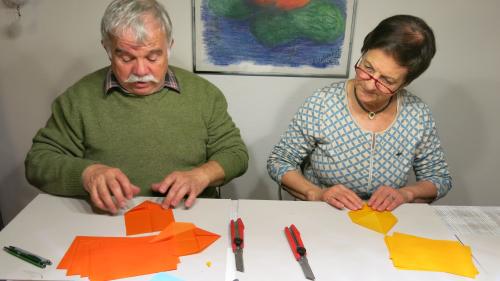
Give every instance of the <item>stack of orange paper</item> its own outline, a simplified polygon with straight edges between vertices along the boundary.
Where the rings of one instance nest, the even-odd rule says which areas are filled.
[[[397,219],[391,212],[387,211],[377,211],[365,204],[362,209],[354,211],[349,211],[348,214],[352,221],[357,224],[372,230],[380,233],[385,234],[397,223]]]
[[[66,276],[77,275],[83,277],[87,277],[93,281],[109,280],[152,273],[176,269],[180,258],[170,252],[167,243],[149,243],[150,237],[131,238],[117,237],[93,237],[77,236],[61,261],[57,268],[67,270]]]
[[[93,281],[102,281],[161,272],[176,269],[179,262],[179,256],[189,255],[200,252],[217,240],[221,236],[196,227],[193,223],[174,222],[172,217],[172,221],[157,236],[133,237],[100,237],[78,236],[73,241],[57,268],[67,270],[66,276],[75,275],[86,277]],[[134,224],[127,224],[127,233],[142,233],[138,230],[151,228],[151,219],[143,222],[149,226],[140,225],[140,220],[135,220]],[[143,210],[146,205],[149,210],[157,210],[149,203],[137,205],[138,210]],[[131,225],[135,226],[129,229]]]
[[[392,236],[386,236],[385,241],[394,265],[400,269],[433,271],[446,272],[458,275],[474,278],[479,273],[474,265],[472,261],[472,255],[470,247],[462,245],[458,241],[440,240],[429,239],[395,232]]]

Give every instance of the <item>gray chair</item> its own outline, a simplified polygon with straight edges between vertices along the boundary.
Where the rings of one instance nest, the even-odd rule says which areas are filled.
[[[281,184],[279,184],[278,187],[278,196],[279,200],[294,200],[294,201],[298,200],[302,200],[294,195],[287,187]],[[289,198],[284,198],[283,193],[286,192],[285,194],[287,194],[291,197]]]
[[[4,226],[3,220],[1,212],[1,209],[0,212],[0,230],[2,230]]]
[[[286,200],[283,195],[284,193],[289,195],[291,197],[287,200],[292,200],[296,201],[299,200],[304,201],[300,198],[293,194],[295,193],[292,191],[286,186],[282,184],[278,184],[278,196],[279,200]],[[300,165],[300,169],[302,173],[307,163],[309,163],[310,156],[307,156],[307,157],[303,159],[303,161]]]
[[[216,188],[216,197],[217,199],[221,199],[221,188],[222,187],[218,186]]]

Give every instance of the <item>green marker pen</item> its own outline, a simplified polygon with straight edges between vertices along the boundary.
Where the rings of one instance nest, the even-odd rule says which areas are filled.
[[[3,247],[4,250],[9,253],[19,258],[36,266],[41,268],[45,268],[47,265],[51,265],[53,263],[48,259],[46,259],[30,252],[17,247],[11,246],[7,246],[9,247]]]

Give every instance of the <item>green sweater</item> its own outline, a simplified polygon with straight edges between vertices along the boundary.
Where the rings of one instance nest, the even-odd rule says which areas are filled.
[[[150,188],[151,184],[162,181],[165,176],[176,170],[189,170],[211,160],[218,162],[224,170],[225,176],[224,184],[246,172],[248,161],[248,154],[239,132],[227,111],[227,104],[223,95],[214,85],[202,78],[179,68],[170,66],[176,77],[180,87],[180,94],[166,88],[152,95],[146,96],[127,95],[113,89],[108,94],[104,93],[103,86],[108,67],[104,68],[86,76],[57,98],[52,105],[52,114],[45,127],[39,130],[33,140],[33,144],[25,160],[26,176],[31,184],[50,194],[69,196],[88,195],[83,188],[81,176],[84,169],[91,164],[99,163],[118,168],[128,176],[131,182],[141,188],[140,195],[149,196],[154,195]],[[207,188],[200,196],[214,197],[214,188]]]

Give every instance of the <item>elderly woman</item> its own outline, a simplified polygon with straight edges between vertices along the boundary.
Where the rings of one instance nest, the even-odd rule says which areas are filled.
[[[287,188],[290,193],[303,200],[322,200],[337,208],[360,209],[366,199],[368,205],[377,210],[392,210],[406,202],[430,202],[444,196],[451,188],[451,178],[429,106],[404,88],[427,69],[435,53],[435,40],[431,28],[420,18],[407,15],[397,15],[385,19],[365,37],[361,56],[354,66],[356,75],[354,79],[334,83],[317,91],[305,101],[294,117],[284,135],[272,151],[267,164],[269,174],[277,182]],[[408,180],[410,169],[416,174],[416,183],[409,185]]]

